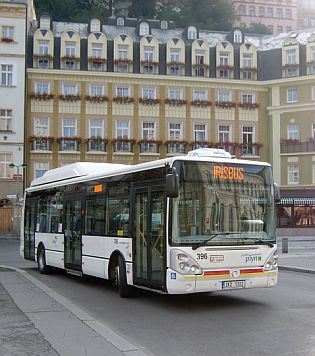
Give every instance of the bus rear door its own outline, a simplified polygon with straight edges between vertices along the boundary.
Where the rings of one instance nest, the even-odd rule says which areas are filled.
[[[27,259],[34,260],[35,258],[35,237],[36,223],[36,219],[37,199],[35,198],[30,198],[32,199],[27,199],[25,203],[24,224],[24,258]]]

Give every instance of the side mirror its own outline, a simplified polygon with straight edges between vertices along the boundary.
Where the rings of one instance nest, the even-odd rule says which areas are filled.
[[[173,167],[171,171],[172,172],[167,173],[166,176],[166,196],[171,198],[175,198],[178,197],[179,193],[179,180],[178,175],[175,168]]]
[[[275,202],[280,202],[281,198],[280,190],[278,184],[274,183],[274,196]]]

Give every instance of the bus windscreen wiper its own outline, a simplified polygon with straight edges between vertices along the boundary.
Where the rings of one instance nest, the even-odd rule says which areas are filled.
[[[263,244],[267,245],[271,247],[274,247],[275,243],[275,241],[273,244],[272,240],[268,240],[259,239],[255,240],[255,244]]]
[[[226,235],[241,234],[238,232],[225,232],[227,233],[221,232],[223,233],[216,233],[212,234],[209,238],[203,241],[192,246],[192,250],[195,250],[202,246],[204,246],[210,241],[214,238],[220,235]]]

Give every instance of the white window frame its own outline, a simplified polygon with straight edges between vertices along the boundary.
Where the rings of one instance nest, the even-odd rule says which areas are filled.
[[[243,57],[243,67],[248,68],[252,68],[253,64],[253,55],[251,54],[245,54],[244,52]]]
[[[13,123],[13,110],[11,109],[0,109],[0,130],[3,131],[12,131]]]
[[[118,44],[118,59],[128,59],[129,57],[129,45],[124,45],[120,44],[119,46]]]
[[[156,138],[156,126],[155,122],[149,121],[145,121],[143,122],[142,123],[142,139],[147,140],[155,140]]]
[[[35,85],[35,93],[43,95],[41,94],[50,94],[50,83],[38,82],[36,82]]]
[[[51,17],[47,16],[44,15],[40,17],[40,28],[43,28],[50,29],[50,18]]]
[[[189,26],[187,30],[187,37],[189,40],[193,40],[197,39],[197,30],[195,26]]]
[[[195,123],[194,126],[193,131],[194,137],[194,141],[207,141],[207,125],[205,124]]]
[[[295,124],[289,124],[287,127],[287,139],[298,140],[299,140],[299,125]]]
[[[241,103],[249,103],[251,104],[256,102],[256,97],[255,93],[242,93],[241,96]]]
[[[290,103],[298,102],[298,89],[296,88],[292,88],[287,90],[287,102]]]
[[[89,137],[97,137],[104,138],[104,120],[102,119],[98,119],[92,118],[94,119],[89,119]]]
[[[161,23],[160,27],[162,27],[160,28],[164,30],[168,29],[168,22],[166,20],[162,20]]]
[[[10,178],[12,175],[12,168],[11,170],[9,166],[11,162],[12,164],[12,154],[10,153],[0,152],[0,178]]]
[[[66,56],[71,56],[75,57],[76,51],[76,42],[72,41],[66,41],[65,44],[65,52]]]
[[[75,118],[62,118],[62,136],[65,137],[76,137],[77,135],[77,119]]]
[[[292,65],[297,64],[297,51],[294,49],[290,50],[287,50],[286,53],[287,64],[288,64]]]
[[[218,102],[231,102],[232,100],[232,92],[228,91],[224,91],[220,90],[217,93],[217,98]]]
[[[182,140],[183,134],[182,125],[181,123],[177,123],[171,122],[173,123],[169,123],[169,130],[168,134],[169,136],[169,140]]]
[[[296,163],[289,163],[288,166],[288,184],[299,184],[299,165]]]
[[[95,96],[103,96],[104,94],[104,85],[98,84],[90,84],[89,87],[89,95],[94,97]]]
[[[116,96],[119,97],[129,97],[130,95],[130,88],[127,86],[117,86],[116,89]]]
[[[50,128],[50,121],[49,117],[34,117],[34,135],[37,136],[42,136],[46,137],[49,136]]]
[[[173,62],[180,62],[181,56],[181,50],[178,48],[170,48],[170,61]]]
[[[117,20],[117,26],[124,26],[125,22],[124,18],[122,17],[118,17]]]
[[[144,56],[144,60],[147,61],[154,61],[154,52],[155,48],[151,46],[145,46],[144,49],[144,53],[143,51]]]
[[[79,85],[75,84],[62,83],[62,94],[65,95],[78,95],[78,86]]]
[[[129,139],[130,135],[130,121],[124,120],[117,120],[115,123],[115,134],[116,138],[121,139]],[[126,132],[127,134],[127,135],[125,134]],[[120,133],[122,134],[119,134]]]
[[[142,87],[142,98],[145,99],[156,99],[156,88],[148,87]]]
[[[243,41],[243,36],[241,31],[239,30],[234,30],[233,37],[234,43],[242,43]]]
[[[38,51],[39,55],[48,55],[49,53],[49,41],[47,40],[39,40],[38,43]]]
[[[218,125],[218,142],[222,143],[225,142],[231,142],[232,133],[231,130],[231,125]]]
[[[174,100],[182,100],[183,98],[183,91],[182,89],[174,88],[169,88],[168,91],[168,98]]]
[[[146,22],[141,22],[139,25],[139,35],[141,36],[145,36],[150,34],[150,27],[148,23]]]
[[[7,38],[13,40],[14,38],[14,26],[3,25],[2,28],[2,38]]]
[[[220,65],[229,65],[229,52],[223,51],[225,52],[221,51],[219,55],[219,59]]]
[[[255,141],[255,126],[249,125],[242,125],[242,143],[245,144],[254,143]]]
[[[43,174],[49,170],[49,162],[35,162],[34,167],[34,178],[38,178],[42,176],[43,176]]]
[[[92,43],[92,57],[97,58],[101,58],[103,54],[103,44],[101,43]]]
[[[13,65],[11,64],[1,64],[1,85],[6,86],[12,86],[13,84]]]
[[[100,29],[101,25],[101,24],[99,20],[97,19],[92,19],[90,23],[90,31],[93,32],[100,32],[101,28]]]
[[[195,89],[193,91],[193,100],[207,100],[208,98],[208,92],[207,90]]]
[[[312,138],[315,139],[315,123],[312,123],[311,128]]]

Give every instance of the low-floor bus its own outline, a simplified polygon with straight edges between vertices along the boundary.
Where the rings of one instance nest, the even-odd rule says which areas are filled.
[[[267,163],[235,159],[224,151],[213,149],[198,149],[185,156],[178,156],[135,165],[127,165],[104,163],[76,163],[47,171],[42,177],[35,179],[25,193],[20,251],[23,258],[35,260],[41,273],[47,273],[53,268],[60,268],[77,275],[90,275],[110,280],[117,286],[122,297],[130,296],[135,286],[164,293],[179,294],[275,286],[277,282],[277,250],[275,232],[275,199],[277,191],[273,182],[271,166]]]

